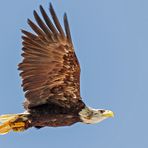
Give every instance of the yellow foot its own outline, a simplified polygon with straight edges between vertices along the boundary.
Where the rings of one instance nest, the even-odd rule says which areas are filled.
[[[24,127],[25,125],[25,123],[23,122],[15,122],[17,123],[11,123],[10,125],[12,128],[16,127],[16,128],[20,127]]]
[[[16,132],[24,131],[25,129],[25,123],[23,122],[17,122],[15,123],[11,123],[10,125],[13,131]]]

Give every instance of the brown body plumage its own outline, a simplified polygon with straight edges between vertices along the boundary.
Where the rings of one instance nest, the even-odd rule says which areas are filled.
[[[39,127],[50,126],[54,127],[61,126],[68,126],[73,124],[77,122],[80,122],[81,120],[79,116],[79,112],[84,108],[84,105],[81,101],[81,103],[77,105],[80,107],[68,108],[64,108],[54,104],[47,104],[43,105],[33,108],[28,112],[30,112],[29,117],[30,121],[31,121],[28,125],[28,127],[32,126]]]

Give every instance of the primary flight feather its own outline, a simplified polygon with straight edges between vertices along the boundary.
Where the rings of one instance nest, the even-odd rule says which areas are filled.
[[[34,17],[37,23],[35,23],[28,19],[28,23],[34,32],[34,33],[22,30],[23,36],[22,35],[23,54],[22,52],[23,61],[19,64],[18,68],[21,72],[20,75],[22,78],[22,85],[25,95],[24,108],[27,110],[23,113],[19,114],[12,114],[4,115],[0,116],[0,134],[5,134],[12,130],[15,131],[23,131],[31,127],[35,127],[39,128],[47,126],[55,127],[62,126],[66,126],[71,125],[77,122],[81,122],[89,124],[99,122],[109,117],[113,117],[113,112],[109,110],[97,109],[93,109],[85,105],[81,98],[80,93],[80,65],[75,53],[74,48],[71,37],[70,30],[66,13],[64,15],[64,29],[62,28],[51,3],[49,9],[52,19],[48,16],[46,12],[42,6],[40,6],[41,18],[35,10],[34,13]]]

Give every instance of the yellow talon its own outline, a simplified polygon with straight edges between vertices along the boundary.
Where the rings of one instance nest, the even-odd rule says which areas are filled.
[[[15,123],[11,123],[10,125],[13,131],[16,132],[24,131],[25,130],[24,126],[25,128],[25,123],[23,122],[17,122]]]
[[[11,128],[15,128],[24,127],[25,125],[25,123],[23,122],[15,122],[17,123],[12,123],[10,124]]]

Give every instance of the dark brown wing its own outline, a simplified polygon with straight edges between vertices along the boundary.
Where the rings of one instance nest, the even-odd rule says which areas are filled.
[[[65,13],[64,18],[65,34],[62,28],[57,17],[51,4],[50,5],[50,11],[54,24],[53,24],[48,16],[42,6],[40,6],[40,10],[43,17],[44,21],[40,18],[36,11],[34,11],[34,16],[36,21],[38,25],[37,25],[28,19],[28,23],[33,30],[34,30],[35,34],[22,30],[24,35],[22,36],[23,40],[23,54],[22,52],[23,60],[19,65],[19,70],[21,70],[20,76],[21,76],[23,80],[22,85],[25,92],[25,100],[24,105],[26,109],[48,103],[53,103],[65,107],[71,107],[76,105],[80,99],[80,68],[79,63],[75,54],[71,38],[70,31],[66,14]]]

